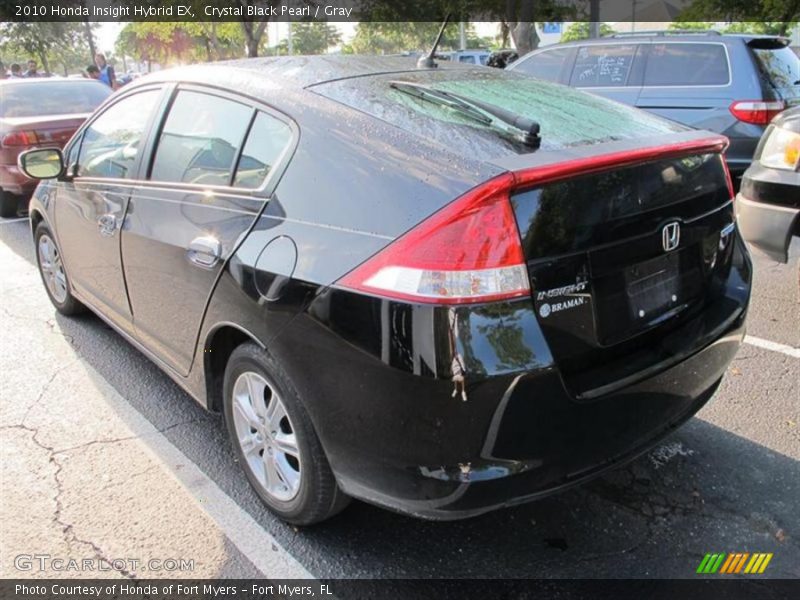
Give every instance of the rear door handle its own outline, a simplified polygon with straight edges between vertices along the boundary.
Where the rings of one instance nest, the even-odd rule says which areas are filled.
[[[222,254],[222,248],[220,242],[212,236],[201,236],[191,241],[187,251],[187,257],[189,261],[198,266],[205,269],[210,269],[214,267],[220,259]]]
[[[99,217],[97,221],[99,231],[101,235],[108,236],[113,236],[116,229],[116,224],[117,220],[114,214],[108,213],[110,214],[105,214]]]

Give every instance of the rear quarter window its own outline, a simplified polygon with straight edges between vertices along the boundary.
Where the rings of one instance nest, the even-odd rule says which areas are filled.
[[[752,51],[763,74],[776,89],[783,90],[800,88],[800,59],[790,47],[775,49],[753,49]]]
[[[238,163],[233,183],[234,187],[253,189],[260,187],[282,155],[292,138],[292,131],[288,125],[274,117],[260,111],[256,117],[251,128]]]
[[[727,85],[730,81],[730,75],[727,54],[724,45],[703,43],[664,43],[650,45],[644,79],[644,86],[679,86],[702,85]]]

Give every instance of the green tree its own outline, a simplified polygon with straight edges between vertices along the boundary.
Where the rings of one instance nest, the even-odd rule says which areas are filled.
[[[715,28],[715,22],[697,21],[677,21],[669,24],[668,29],[671,30],[703,31],[707,30],[711,30]]]
[[[243,17],[240,23],[245,40],[246,53],[248,57],[257,57],[269,19]],[[248,7],[252,7],[264,9],[265,11],[271,7],[277,7],[281,4],[281,0],[238,0],[241,5],[247,10]]]
[[[681,12],[677,20],[683,22],[698,20],[719,20],[720,15],[724,15],[729,22],[746,22],[770,24],[774,33],[780,35],[786,35],[800,18],[800,0],[694,0],[688,7]]]
[[[166,64],[169,58],[169,44],[175,24],[167,22],[150,22],[143,21],[128,23],[119,34],[114,48],[117,54],[134,57],[138,62],[147,63],[149,72],[153,63]]]
[[[131,22],[126,25],[118,36],[114,52],[123,57],[128,56],[140,62],[167,64],[174,61],[182,63],[214,60],[242,56],[244,51],[244,37],[239,25],[234,22]]]
[[[341,34],[337,28],[326,22],[300,22],[291,24],[293,48],[293,53],[308,55],[325,53],[330,48],[341,44]],[[284,53],[288,53],[288,40],[283,40],[280,45],[280,50]]]
[[[381,23],[380,28],[385,29],[388,22],[418,31],[421,26],[428,26],[430,32],[424,44],[399,43],[396,35],[388,36],[383,32],[365,29],[360,40],[353,45],[352,51],[361,52],[364,47],[383,49],[389,51],[428,48],[438,30],[437,22],[441,21],[447,13],[452,13],[454,21],[500,21],[505,34],[502,39],[504,46],[508,35],[520,53],[525,53],[537,47],[539,40],[535,25],[537,21],[555,21],[576,20],[587,13],[589,0],[565,3],[560,0],[405,0],[401,2],[394,0],[362,0],[362,25],[377,25]]]
[[[590,37],[589,22],[577,22],[572,24],[565,30],[560,39],[561,42],[566,42],[587,39]],[[614,35],[615,31],[614,29],[605,23],[600,23],[600,36]]]
[[[796,27],[797,23],[790,23],[787,31],[787,24],[782,22],[763,22],[741,21],[729,24],[724,30],[724,33],[747,33],[763,35],[784,35]]]
[[[192,26],[197,32],[197,39],[205,55],[205,60],[210,61],[243,56],[245,49],[245,41],[243,32],[239,24],[234,22],[222,22],[213,21],[205,22],[186,23],[187,26]]]
[[[356,29],[356,34],[349,44],[343,48],[343,53],[372,54],[392,54],[410,51],[428,51],[432,45],[441,25],[435,22],[360,22]],[[457,24],[451,24],[446,28],[439,47],[440,51],[456,50],[460,49],[460,36]],[[493,40],[479,37],[472,25],[468,25],[466,32],[467,49],[487,48],[493,45]]]
[[[0,26],[0,49],[8,62],[13,61],[23,63],[31,58],[37,60],[43,71],[51,73],[56,66],[65,76],[70,70],[77,69],[84,70],[90,53],[84,23],[56,22],[2,22]]]

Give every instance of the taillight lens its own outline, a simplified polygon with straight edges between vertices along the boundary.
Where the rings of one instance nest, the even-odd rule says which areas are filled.
[[[748,123],[762,125],[767,125],[774,117],[786,108],[784,101],[735,101],[729,108],[730,112],[739,120]]]
[[[729,192],[729,198],[735,198],[735,194],[733,182],[729,167],[727,163],[723,160],[723,164],[727,187]]]
[[[336,286],[386,297],[423,303],[444,304],[465,304],[509,299],[530,295],[529,278],[516,222],[510,201],[511,191],[613,168],[619,168],[651,160],[695,154],[724,152],[729,142],[723,135],[707,138],[574,159],[503,174],[475,188],[430,217],[338,281]],[[732,194],[731,181],[727,184]]]
[[[39,139],[35,131],[15,131],[7,134],[0,140],[0,144],[5,147],[20,147],[36,145],[39,141]]]
[[[501,300],[530,295],[528,274],[515,219],[508,197],[515,177],[508,173],[491,180],[465,194],[401,237],[340,280],[338,286],[387,297],[424,303],[459,304]]]

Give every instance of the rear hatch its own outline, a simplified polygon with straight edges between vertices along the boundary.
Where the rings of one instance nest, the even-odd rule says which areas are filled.
[[[787,106],[800,105],[800,58],[789,46],[789,40],[784,38],[766,38],[755,38],[748,41],[747,45],[755,60],[763,86],[770,96],[776,96],[775,100],[783,100]]]
[[[560,167],[555,180],[545,180],[513,194],[511,200],[523,244],[537,316],[568,387],[578,397],[590,398],[603,389],[649,367],[656,358],[639,352],[696,317],[720,298],[732,263],[734,220],[732,194],[720,149],[724,138],[692,141],[627,151],[610,152],[572,162],[572,167]]]
[[[312,91],[441,144],[445,152],[485,161],[515,174],[510,200],[521,238],[536,314],[567,385],[577,398],[590,398],[678,354],[665,349],[666,357],[654,354],[655,342],[689,323],[718,300],[732,262],[734,221],[731,186],[722,156],[727,139],[694,130],[606,99],[508,71],[452,69],[442,64],[439,69],[380,75],[314,85]],[[496,106],[541,124],[541,147],[535,150],[500,130],[462,117],[458,111],[404,94],[391,87],[392,81],[419,84]],[[689,336],[694,344],[702,337],[702,331]]]

